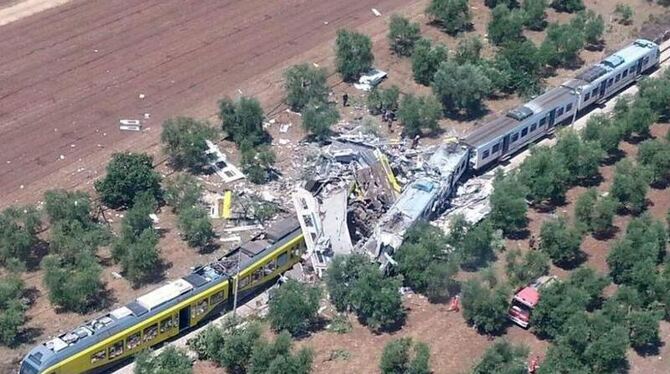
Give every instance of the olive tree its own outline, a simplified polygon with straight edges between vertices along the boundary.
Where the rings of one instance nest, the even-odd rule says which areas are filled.
[[[490,220],[494,228],[502,230],[504,234],[509,235],[519,231],[525,228],[527,224],[527,204],[525,198],[528,189],[521,183],[517,174],[513,174],[505,176],[501,171],[498,171],[493,182],[493,192],[490,198],[491,207]]]
[[[12,347],[19,343],[22,327],[26,320],[25,313],[27,308],[23,300],[24,288],[24,283],[18,274],[10,271],[10,273],[0,279],[0,343]]]
[[[582,0],[554,0],[551,2],[551,6],[558,11],[567,12],[571,13],[576,11],[583,10],[585,7]]]
[[[498,45],[511,41],[520,39],[524,36],[522,35],[524,20],[523,14],[517,10],[511,10],[505,3],[500,3],[492,10],[492,17],[487,27],[488,37],[493,44]]]
[[[408,137],[412,137],[425,131],[434,131],[438,129],[439,125],[438,121],[442,115],[442,107],[439,101],[432,95],[417,97],[411,94],[408,94],[403,96],[399,106],[398,115],[400,121],[404,127],[404,132]]]
[[[416,22],[411,22],[406,18],[396,14],[392,14],[390,21],[388,38],[391,49],[396,55],[403,56],[411,56],[416,42],[421,38],[420,33],[420,25]]]
[[[200,207],[187,207],[179,212],[178,219],[178,228],[182,231],[182,235],[189,246],[203,248],[210,244],[215,235],[213,228],[206,211]]]
[[[322,140],[328,137],[331,132],[331,126],[337,122],[340,117],[338,112],[333,105],[325,102],[320,102],[312,101],[307,104],[303,111],[302,121],[304,129],[315,136],[318,139]]]
[[[524,0],[522,4],[522,8],[525,14],[525,26],[532,30],[538,31],[543,30],[546,26],[546,16],[547,0]]]
[[[136,358],[134,372],[136,374],[189,374],[193,373],[191,360],[185,352],[173,346],[168,346],[166,349],[154,356],[148,351],[141,352]]]
[[[646,201],[646,193],[648,189],[648,184],[650,179],[647,170],[639,167],[629,160],[625,159],[618,162],[615,166],[615,170],[613,182],[610,188],[610,195],[619,202],[620,207],[628,209],[634,213],[638,213],[645,209]]]
[[[269,313],[268,315],[271,325],[275,331],[280,331],[285,330],[295,336],[307,333],[312,325],[317,321],[321,292],[319,288],[306,285],[293,280],[289,280],[279,288],[269,303]]]
[[[29,206],[23,207],[9,207],[0,212],[0,264],[6,265],[13,260],[17,260],[23,263],[29,258],[32,250],[39,240],[37,236],[41,223],[40,215],[34,207]]]
[[[434,19],[442,27],[444,31],[450,34],[455,34],[460,31],[464,31],[469,27],[471,19],[469,0],[431,0],[431,2],[426,9],[426,13]]]
[[[566,220],[562,218],[545,221],[541,226],[540,235],[541,240],[540,245],[540,250],[547,253],[555,264],[561,266],[568,266],[582,259],[583,255],[580,248],[582,239],[580,230],[573,227],[568,227]]]
[[[430,349],[424,342],[415,342],[409,337],[396,339],[391,341],[384,346],[380,363],[380,369],[382,374],[428,374],[432,372],[429,364],[430,354]]]
[[[501,286],[491,289],[481,282],[477,280],[470,280],[463,283],[462,296],[463,315],[467,322],[472,325],[479,331],[488,334],[493,334],[501,331],[507,321],[507,312],[509,300],[509,293],[507,289]]]
[[[437,70],[440,64],[448,59],[448,49],[442,44],[432,45],[432,42],[428,39],[423,38],[416,42],[413,54],[412,55],[412,69],[414,80],[418,83],[426,86],[430,85]]]
[[[475,114],[481,111],[483,100],[492,93],[492,86],[491,82],[477,65],[467,63],[460,66],[454,62],[448,61],[440,64],[434,76],[432,87],[436,96],[440,98],[446,110],[452,112],[464,112],[469,115]]]
[[[162,192],[160,184],[161,178],[160,174],[155,171],[153,167],[153,158],[147,154],[127,153],[117,153],[112,156],[111,162],[107,165],[105,178],[95,182],[95,188],[98,192],[102,201],[110,207],[114,208],[127,207],[131,205],[136,195],[142,192],[148,192],[152,194],[156,200],[162,199]]]
[[[327,84],[327,78],[325,69],[314,67],[308,64],[299,64],[291,67],[284,72],[284,87],[286,94],[286,103],[295,111],[301,112],[306,105],[311,101],[322,102],[326,102],[328,97],[329,88]]]
[[[336,46],[336,63],[337,71],[341,74],[344,81],[352,81],[356,79],[363,73],[369,70],[372,66],[374,62],[374,56],[372,52],[372,42],[368,36],[355,32],[341,29],[337,31]]]
[[[526,361],[529,351],[528,347],[521,345],[516,345],[504,340],[498,340],[493,345],[488,348],[480,360],[475,366],[472,371],[473,374],[501,374],[505,373],[510,374],[524,374],[528,372],[526,365]]]
[[[163,123],[161,135],[161,141],[164,153],[168,155],[173,165],[179,168],[186,168],[197,171],[205,165],[209,160],[210,156],[206,153],[207,147],[206,140],[213,138],[216,134],[215,130],[206,122],[187,117],[177,117],[169,119]]]
[[[248,97],[242,97],[234,101],[229,98],[225,98],[219,101],[219,111],[218,115],[221,122],[222,130],[226,132],[231,139],[239,146],[245,143],[252,147],[262,144],[268,140],[267,134],[263,128],[263,124],[265,117],[262,107],[257,99]]]

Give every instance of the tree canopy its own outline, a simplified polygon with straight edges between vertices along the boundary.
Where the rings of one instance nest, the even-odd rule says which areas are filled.
[[[582,0],[552,0],[551,6],[558,11],[567,12],[571,13],[578,11],[583,10],[585,7]]]
[[[198,180],[193,175],[183,173],[185,174],[179,174],[167,180],[165,184],[165,190],[164,197],[167,204],[172,207],[173,211],[178,213],[181,210],[186,208],[195,206],[199,200],[202,193],[202,187]]]
[[[524,160],[519,169],[518,177],[529,189],[529,196],[533,201],[537,203],[549,200],[555,202],[559,202],[563,201],[567,190],[570,176],[565,164],[561,158],[556,156],[556,151],[547,147],[534,147],[531,151],[531,155]]]
[[[153,357],[150,351],[144,351],[138,355],[135,361],[135,365],[134,374],[189,374],[193,372],[191,359],[181,350],[172,346],[168,346],[167,348]]]
[[[492,93],[492,85],[490,80],[483,72],[479,66],[468,63],[461,65],[456,64],[455,62],[447,61],[440,64],[434,76],[432,87],[436,96],[440,98],[446,110],[452,112],[464,112],[469,115],[477,114],[482,108],[482,103],[484,99]]]
[[[148,192],[152,194],[156,200],[162,199],[162,193],[160,185],[161,177],[153,168],[153,158],[147,154],[129,153],[117,153],[112,155],[112,159],[107,166],[105,178],[95,182],[95,188],[98,192],[102,201],[110,207],[114,208],[127,207],[131,205],[136,195],[142,192]]]
[[[306,106],[303,111],[302,121],[304,129],[315,136],[318,139],[322,140],[328,137],[331,132],[331,126],[337,122],[340,118],[339,113],[335,107],[331,104],[324,102],[311,101]]]
[[[491,346],[487,350],[472,371],[473,374],[527,374],[528,370],[526,366],[526,361],[529,351],[528,347],[521,345],[516,345],[504,340],[498,340]]]
[[[405,313],[402,303],[401,296],[398,291],[401,285],[401,279],[394,277],[384,277],[377,267],[373,264],[363,255],[355,255],[346,256],[336,256],[329,266],[326,277],[326,283],[331,300],[338,311],[353,310],[364,324],[375,330],[383,330],[391,328],[404,320]]]
[[[393,85],[387,89],[376,87],[371,90],[367,98],[367,106],[371,114],[375,115],[384,113],[387,110],[395,111],[398,109],[399,103],[400,90],[398,86]]]
[[[524,0],[522,4],[522,8],[524,12],[525,16],[525,26],[532,30],[539,31],[543,30],[546,26],[546,16],[547,0]]]
[[[670,144],[656,139],[643,141],[639,146],[637,159],[639,163],[649,171],[651,175],[651,180],[656,183],[662,183],[670,181]]]
[[[19,343],[23,325],[25,321],[25,311],[27,308],[23,299],[24,289],[24,283],[18,274],[10,271],[8,275],[0,278],[0,343],[12,347]]]
[[[244,143],[250,147],[254,147],[267,141],[268,137],[263,127],[263,123],[265,116],[259,101],[257,99],[244,96],[235,101],[229,98],[225,98],[219,101],[219,116],[222,128],[235,143],[240,146]]]
[[[580,230],[574,227],[568,227],[567,221],[563,217],[556,219],[548,220],[543,223],[540,230],[540,250],[547,253],[555,264],[561,266],[569,266],[574,264],[582,259],[583,255],[580,249],[582,236]]]
[[[208,163],[210,156],[206,153],[207,147],[206,140],[216,137],[216,131],[207,122],[199,121],[189,117],[175,117],[164,122],[161,134],[161,143],[163,143],[163,152],[168,155],[172,164],[178,168],[186,168],[197,171]]]
[[[63,260],[59,255],[47,255],[42,261],[41,266],[45,271],[44,282],[49,294],[49,298],[51,302],[67,310],[84,313],[97,306],[104,291],[104,285],[101,279],[102,267],[98,264],[94,255],[88,252],[81,252],[73,263]]]
[[[523,38],[522,34],[524,21],[525,21],[523,13],[518,10],[511,10],[506,3],[500,3],[492,10],[491,19],[487,27],[488,37],[491,42],[496,45],[499,45],[510,41],[519,40]]]
[[[464,31],[469,27],[471,19],[470,5],[468,0],[432,0],[425,12],[434,19],[442,28],[446,32],[450,34],[455,34],[460,31]]]
[[[372,43],[370,38],[363,34],[342,29],[337,31],[336,46],[336,64],[337,70],[342,76],[344,81],[352,81],[358,79],[359,76],[369,70],[372,66],[374,62],[374,56],[372,52]]]
[[[448,59],[448,50],[446,46],[442,44],[437,44],[433,45],[430,39],[422,38],[415,43],[415,47],[412,56],[412,69],[414,80],[418,83],[426,86],[430,85],[437,70],[440,64]]]
[[[638,213],[644,210],[646,203],[646,193],[648,189],[648,184],[650,180],[648,170],[635,166],[635,164],[626,158],[616,163],[613,182],[610,188],[610,193],[612,197],[618,201],[620,207],[627,209],[634,213]]]
[[[13,260],[17,260],[23,263],[30,257],[32,249],[38,242],[37,234],[41,224],[40,215],[34,207],[29,206],[23,207],[10,207],[5,209],[0,212],[0,264],[7,265],[7,263]]]
[[[409,137],[413,137],[425,131],[435,131],[440,127],[438,122],[442,115],[442,107],[438,99],[431,95],[417,97],[411,94],[408,94],[403,96],[399,106],[398,115],[400,121],[404,126],[404,133]]]
[[[318,287],[312,287],[294,280],[289,280],[279,288],[274,296],[269,300],[269,312],[268,316],[271,325],[275,331],[280,331],[285,330],[294,336],[302,335],[308,332],[311,327],[318,319],[318,313],[321,291]]]
[[[498,286],[492,289],[479,280],[469,280],[464,283],[462,289],[462,299],[463,315],[467,322],[482,333],[491,334],[499,333],[504,327],[507,321],[507,311],[509,303],[510,292],[503,286]]]
[[[526,187],[521,183],[518,174],[511,174],[506,176],[500,171],[496,173],[493,185],[494,190],[490,198],[491,207],[490,220],[494,228],[501,229],[507,235],[517,232],[525,228],[527,224],[527,204],[525,198],[527,191]]]
[[[207,213],[203,208],[197,206],[195,207],[188,207],[180,211],[178,218],[178,226],[181,231],[184,238],[190,247],[202,248],[206,247],[211,241],[215,235],[212,225]]]
[[[403,56],[411,56],[416,42],[421,38],[420,27],[417,22],[410,22],[408,19],[397,14],[393,14],[390,20],[388,38],[391,49],[396,55]]]
[[[301,112],[308,103],[312,101],[319,102],[326,102],[328,96],[329,88],[327,84],[327,77],[325,69],[315,67],[305,63],[305,64],[294,65],[284,72],[284,86],[286,94],[286,103],[295,111]]]
[[[432,372],[429,364],[430,354],[430,349],[425,343],[412,341],[408,336],[390,341],[384,347],[380,363],[380,369],[382,374],[428,374]]]
[[[529,251],[523,256],[520,250],[509,250],[506,255],[506,271],[510,284],[514,286],[519,286],[527,284],[543,275],[547,274],[549,270],[549,258],[547,254],[539,251]]]

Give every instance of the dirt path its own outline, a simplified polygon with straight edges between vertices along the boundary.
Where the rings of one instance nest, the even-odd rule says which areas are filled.
[[[225,95],[237,95],[238,91],[267,86],[269,82],[259,80],[263,72],[283,67],[287,61],[303,52],[332,40],[338,28],[353,27],[375,19],[369,8],[376,7],[387,14],[406,2],[399,0],[363,0],[323,1],[293,0],[269,3],[261,0],[195,1],[126,1],[76,0],[68,4],[2,27],[3,39],[0,43],[0,134],[4,142],[0,150],[0,197],[5,205],[17,200],[31,200],[44,189],[55,186],[71,187],[96,177],[95,166],[103,165],[111,152],[129,148],[144,149],[157,141],[158,127],[168,117],[183,114],[206,105],[210,114],[214,112],[216,100]],[[142,118],[145,112],[152,115],[145,125],[151,130],[144,134],[119,132],[118,121],[123,118]]]

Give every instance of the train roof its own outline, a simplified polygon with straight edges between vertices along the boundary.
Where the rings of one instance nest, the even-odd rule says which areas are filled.
[[[610,55],[598,63],[588,67],[580,73],[573,79],[566,82],[562,86],[567,88],[576,89],[590,84],[598,80],[620,66],[632,62],[636,61],[648,54],[650,50],[658,48],[656,43],[643,39],[638,39],[615,53]]]
[[[46,368],[82,350],[92,346],[155,315],[204,290],[228,280],[229,276],[234,276],[237,269],[237,255],[241,253],[239,267],[241,271],[293,239],[301,233],[297,219],[291,218],[269,228],[268,232],[255,237],[214,262],[197,268],[190,274],[176,280],[171,281],[104,315],[89,321],[66,333],[53,338],[33,348],[26,358],[39,367]],[[244,253],[243,246],[261,243],[253,253]]]
[[[534,115],[554,108],[565,101],[565,99],[572,95],[572,90],[564,87],[557,87],[548,91],[525,104],[511,110],[503,116],[500,116],[474,130],[464,139],[464,143],[474,147],[479,147],[505,135],[518,126],[526,119]]]

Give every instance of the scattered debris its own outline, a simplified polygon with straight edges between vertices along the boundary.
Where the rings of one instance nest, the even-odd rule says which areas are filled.
[[[226,155],[222,153],[217,145],[207,139],[206,141],[208,148],[206,152],[210,157],[210,166],[216,174],[220,176],[224,182],[229,183],[240,179],[245,178],[244,174],[235,166],[228,162]]]
[[[377,9],[373,8],[371,10],[373,14],[377,17],[380,17],[382,14]]]
[[[118,122],[120,122],[119,129],[123,131],[140,131],[142,130],[142,126],[140,120],[134,120],[122,119]],[[103,136],[105,135],[107,134],[103,134]]]
[[[219,239],[222,242],[237,242],[241,241],[241,237],[238,235],[234,235],[229,237]]]
[[[387,77],[387,73],[378,69],[373,68],[367,72],[361,75],[359,79],[359,82],[354,84],[354,87],[360,90],[369,91],[383,81]]]

